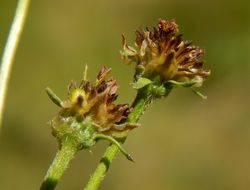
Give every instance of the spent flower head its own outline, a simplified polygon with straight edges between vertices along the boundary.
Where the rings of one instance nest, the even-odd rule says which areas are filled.
[[[204,53],[204,49],[198,47],[193,45],[190,41],[186,41],[182,40],[182,36],[179,32],[178,25],[173,21],[169,21],[160,19],[157,27],[153,27],[151,31],[148,27],[147,29],[142,31],[136,31],[136,37],[135,44],[136,48],[127,45],[127,44],[125,39],[123,35],[123,50],[121,53],[123,60],[127,63],[136,62],[136,69],[135,80],[138,80],[142,77],[152,80],[158,77],[163,82],[173,81],[177,82],[182,82],[182,84],[191,84],[188,86],[193,86],[197,87],[201,86],[204,80],[210,75],[210,71],[203,69],[204,62],[202,58]]]
[[[127,104],[115,104],[114,102],[117,98],[118,95],[116,94],[118,87],[116,80],[113,78],[105,79],[107,75],[111,69],[109,68],[103,67],[99,73],[96,80],[95,84],[92,84],[84,78],[78,88],[74,83],[69,85],[69,95],[67,100],[63,101],[61,114],[65,116],[76,117],[79,121],[83,120],[87,117],[91,118],[94,126],[101,132],[112,132],[113,130],[117,130],[116,127],[122,120],[126,119],[128,115],[133,109]],[[126,130],[131,126],[127,126]]]

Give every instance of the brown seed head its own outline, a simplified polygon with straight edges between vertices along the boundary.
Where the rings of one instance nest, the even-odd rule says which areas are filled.
[[[137,62],[137,68],[143,68],[144,72],[142,76],[151,79],[159,75],[163,81],[173,80],[178,81],[187,82],[192,80],[196,81],[196,86],[200,86],[206,78],[210,75],[210,71],[205,70],[202,68],[204,63],[202,57],[204,53],[204,49],[198,47],[193,45],[190,41],[183,41],[182,36],[179,32],[178,25],[173,21],[169,21],[160,19],[157,27],[155,27],[151,30],[147,29],[142,31],[136,31],[136,38],[135,42],[137,49],[135,49],[127,45],[124,36],[123,39],[123,45],[122,58],[128,63],[133,62]]]
[[[116,126],[125,119],[132,110],[132,108],[127,104],[119,104],[117,105],[113,102],[116,100],[117,96],[116,92],[118,87],[115,79],[111,78],[107,80],[105,79],[107,75],[111,69],[103,67],[99,73],[96,80],[96,84],[92,84],[84,78],[79,87],[75,87],[71,85],[68,100],[63,102],[63,108],[61,112],[62,115],[66,115],[68,117],[75,117],[81,120],[87,117],[91,117],[93,124],[97,127],[99,131],[108,133],[117,130]],[[121,130],[129,130],[134,127],[128,126]]]

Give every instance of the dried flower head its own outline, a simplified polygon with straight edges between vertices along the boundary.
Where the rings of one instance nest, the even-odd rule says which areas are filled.
[[[125,38],[123,36],[123,51],[121,52],[122,56],[126,63],[136,62],[137,66],[136,65],[137,70],[136,77],[144,77],[152,80],[156,77],[160,76],[161,80],[165,82],[171,80],[182,82],[191,82],[192,80],[194,86],[201,86],[204,80],[210,75],[210,71],[205,70],[202,68],[204,63],[202,57],[204,53],[204,49],[202,49],[196,46],[192,45],[190,41],[183,41],[182,36],[179,32],[178,25],[173,21],[168,21],[160,19],[157,27],[154,27],[151,31],[147,28],[143,31],[136,31],[136,39],[135,41],[136,49],[133,48],[127,45]]]
[[[78,121],[83,120],[88,117],[91,118],[92,123],[96,128],[98,132],[102,132],[107,134],[111,134],[116,131],[130,130],[137,126],[133,125],[127,125],[123,127],[119,127],[119,124],[126,119],[128,115],[133,109],[127,104],[120,104],[116,105],[114,102],[117,98],[118,95],[116,94],[118,86],[116,80],[112,78],[105,80],[107,75],[111,69],[104,67],[102,68],[97,77],[95,85],[90,83],[90,82],[86,80],[87,66],[85,69],[85,74],[84,78],[78,88],[73,82],[69,86],[69,95],[67,100],[62,102],[62,106],[61,115],[64,117],[76,117]]]

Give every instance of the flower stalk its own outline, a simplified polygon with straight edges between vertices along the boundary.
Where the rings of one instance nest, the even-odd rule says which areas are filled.
[[[153,100],[160,96],[167,96],[170,92],[172,88],[172,87],[162,89],[161,85],[160,87],[156,85],[151,84],[147,86],[138,90],[137,95],[132,106],[134,111],[130,114],[125,122],[132,123],[137,123],[144,112]],[[91,176],[87,184],[84,189],[85,190],[97,190],[100,185],[100,184],[104,178],[110,166],[110,165],[116,156],[119,151],[116,145],[111,144],[106,150],[97,167],[93,174]],[[125,137],[120,143],[124,143],[126,139]]]
[[[71,142],[65,142],[62,146],[58,151],[47,173],[41,186],[40,190],[53,190],[56,186],[59,180],[67,168],[69,164],[69,163],[74,157],[77,152],[77,150],[73,143]]]
[[[6,97],[9,80],[10,78],[11,70],[13,63],[15,54],[20,40],[28,10],[30,0],[19,0],[14,18],[9,34],[4,50],[1,61],[0,70],[0,128],[1,130],[2,120],[3,114]]]
[[[106,150],[97,167],[93,174],[91,176],[87,184],[84,189],[85,190],[97,190],[100,185],[100,184],[104,178],[110,166],[110,165],[116,156],[119,151],[119,150],[116,145],[111,144]],[[148,105],[149,105],[152,100],[152,96],[145,96],[145,93],[141,93],[140,96],[138,92],[137,98],[135,100],[133,107],[134,107],[134,111],[130,114],[127,120],[127,122],[138,122],[139,119]],[[121,143],[125,143],[125,139],[124,138]]]

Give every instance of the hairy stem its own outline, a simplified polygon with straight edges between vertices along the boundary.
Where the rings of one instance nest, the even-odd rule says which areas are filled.
[[[70,161],[72,160],[77,152],[76,146],[72,143],[68,142],[69,143],[64,143],[62,146],[58,151],[47,173],[41,186],[40,190],[54,190],[59,180],[68,166]]]
[[[116,155],[119,151],[119,149],[116,145],[112,144],[106,149],[106,150],[97,167],[95,171],[91,176],[84,190],[97,190],[101,182],[104,178],[107,171],[108,171],[109,167]],[[140,89],[137,94],[137,95],[133,104],[134,111],[130,114],[126,122],[130,123],[134,123],[138,122],[139,119],[147,107],[151,102],[154,98],[154,94],[153,90],[149,84],[149,87]],[[125,140],[121,142],[122,144]]]
[[[6,96],[7,88],[13,62],[17,47],[20,40],[21,35],[24,25],[25,19],[27,14],[30,1],[31,0],[19,0],[14,18],[9,34],[6,45],[4,49],[4,50],[1,62],[0,71],[0,129],[1,127],[3,113]]]

